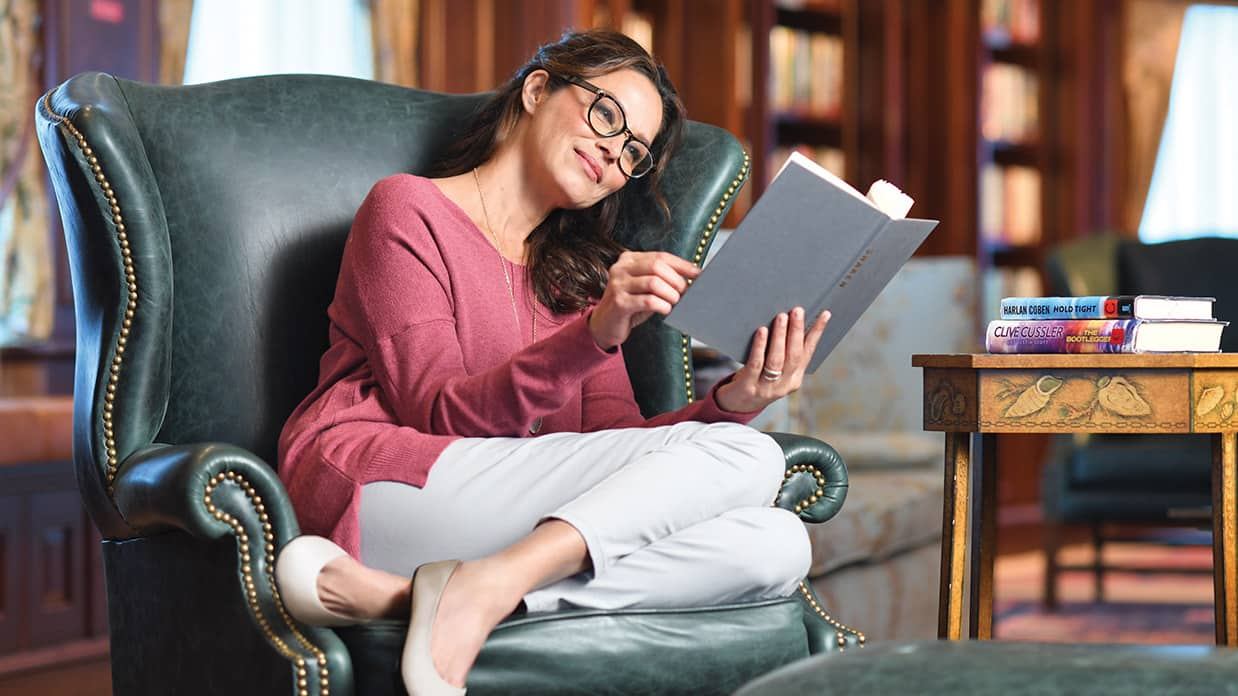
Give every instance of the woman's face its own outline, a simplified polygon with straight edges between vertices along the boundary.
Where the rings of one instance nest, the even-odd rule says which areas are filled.
[[[627,177],[620,168],[621,149],[629,136],[625,130],[611,137],[600,136],[590,125],[588,112],[596,97],[595,91],[578,84],[567,84],[551,92],[546,92],[544,80],[540,86],[526,80],[525,103],[528,110],[532,96],[531,138],[527,141],[534,151],[527,153],[543,164],[545,173],[561,191],[565,199],[561,207],[580,208],[590,207],[626,184]],[[621,107],[631,135],[649,146],[661,127],[662,102],[655,86],[648,78],[632,69],[621,69],[589,79],[589,83],[610,95]]]

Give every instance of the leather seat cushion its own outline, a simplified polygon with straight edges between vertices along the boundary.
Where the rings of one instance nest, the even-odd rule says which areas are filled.
[[[579,610],[529,615],[505,621],[490,635],[469,676],[469,696],[492,694],[608,694],[621,693],[726,695],[756,676],[809,655],[800,604],[792,598],[761,602],[683,610],[625,610],[608,612]],[[407,622],[381,621],[337,630],[353,658],[357,694],[372,696],[404,694],[398,669]]]

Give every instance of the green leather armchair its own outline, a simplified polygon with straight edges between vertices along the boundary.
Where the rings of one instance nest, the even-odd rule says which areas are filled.
[[[63,218],[77,311],[74,453],[81,496],[103,539],[115,694],[400,694],[398,660],[404,627],[394,620],[335,631],[296,624],[283,608],[273,582],[276,551],[299,533],[295,516],[273,467],[278,430],[295,405],[315,384],[342,247],[354,212],[373,183],[394,172],[421,172],[456,133],[481,96],[437,94],[360,80],[319,76],[260,77],[187,87],[156,87],[89,72],[72,78],[38,102],[39,136]],[[863,643],[862,636],[831,618],[805,584],[794,598],[737,605],[661,611],[585,611],[526,616],[503,623],[488,640],[469,679],[470,693],[726,693],[760,673],[812,653]],[[699,262],[749,170],[747,156],[728,132],[693,122],[664,179],[676,226],[669,236],[651,234],[635,222],[622,229],[625,243],[638,249],[658,246]],[[646,414],[676,408],[693,397],[687,338],[657,321],[650,321],[624,347],[638,400]],[[810,522],[825,521],[841,507],[848,484],[844,464],[831,447],[810,438],[780,435],[789,469],[778,503]]]

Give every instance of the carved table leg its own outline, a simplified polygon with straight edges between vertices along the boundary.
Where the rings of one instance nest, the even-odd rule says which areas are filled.
[[[1217,644],[1231,647],[1238,646],[1238,598],[1235,594],[1236,576],[1238,572],[1238,553],[1235,524],[1236,506],[1236,463],[1235,432],[1213,434],[1213,465],[1212,498],[1215,619]]]
[[[970,471],[970,432],[946,432],[945,436],[944,489],[940,580],[938,637],[955,640],[961,639],[962,611],[964,584],[965,556],[968,527],[968,491]]]

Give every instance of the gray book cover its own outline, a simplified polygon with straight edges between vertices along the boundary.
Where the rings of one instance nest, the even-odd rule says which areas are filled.
[[[770,326],[778,313],[804,306],[808,326],[826,308],[833,314],[807,370],[813,373],[937,224],[937,220],[893,219],[852,190],[845,189],[792,157],[665,319],[668,324],[737,360],[746,361],[754,332],[761,326]]]

